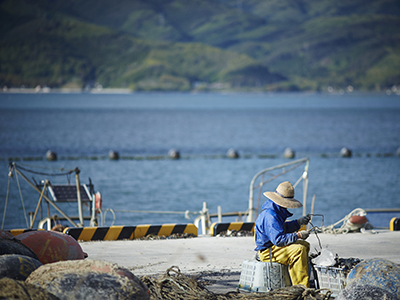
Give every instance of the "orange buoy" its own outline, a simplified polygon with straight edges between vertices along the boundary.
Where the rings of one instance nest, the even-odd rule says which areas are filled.
[[[96,192],[95,197],[95,206],[96,210],[102,210],[102,196],[100,192],[98,192],[100,191]]]
[[[367,218],[364,216],[354,215],[349,218],[349,221],[353,224],[364,224],[368,222]]]
[[[43,264],[51,263],[59,261],[84,259],[88,256],[82,249],[78,242],[70,236],[59,232],[51,231],[32,231],[20,234],[15,237],[32,250],[37,256],[40,262]]]

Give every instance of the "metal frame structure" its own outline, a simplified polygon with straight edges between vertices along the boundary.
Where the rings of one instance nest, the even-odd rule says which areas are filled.
[[[309,158],[303,158],[301,159],[271,167],[260,171],[254,176],[250,183],[249,200],[249,206],[248,211],[247,222],[254,222],[256,217],[255,212],[257,211],[254,207],[254,190],[258,188],[260,189],[259,197],[260,197],[263,185],[296,168],[303,164],[306,164],[303,174],[301,176],[293,186],[296,187],[303,178],[303,215],[307,214],[306,213],[306,204],[308,185],[308,176]],[[270,178],[264,181],[263,179],[263,175],[271,171],[277,169],[282,169],[281,173]],[[261,175],[262,177],[260,183],[255,186],[255,182]]]
[[[15,170],[16,174],[20,175],[30,186],[40,194],[40,197],[34,214],[30,221],[30,228],[32,228],[36,218],[38,210],[43,199],[50,205],[60,213],[63,217],[62,219],[68,220],[72,226],[77,227],[84,227],[84,219],[90,219],[90,226],[96,226],[96,221],[95,196],[91,195],[86,185],[81,185],[79,177],[80,170],[77,168],[70,172],[75,172],[76,186],[76,199],[71,199],[68,201],[76,201],[78,208],[78,217],[71,217],[66,214],[55,202],[69,202],[67,201],[57,201],[54,192],[51,187],[51,183],[47,180],[45,180],[43,186],[39,186],[28,179],[21,171],[15,163],[10,163],[10,169]],[[85,191],[87,195],[88,202],[91,202],[91,217],[83,217],[82,200],[81,189]],[[39,228],[43,227],[47,223],[48,228],[52,222],[50,216],[44,219],[39,222]],[[52,196],[54,200],[50,199],[45,193],[46,190],[48,190]],[[74,222],[73,219],[79,220],[79,223]]]

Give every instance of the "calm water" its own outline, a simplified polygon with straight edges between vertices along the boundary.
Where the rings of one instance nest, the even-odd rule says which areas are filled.
[[[203,201],[207,203],[211,213],[216,213],[219,204],[223,212],[244,211],[248,208],[249,184],[253,176],[262,169],[290,161],[281,157],[285,148],[290,147],[296,151],[296,158],[310,157],[308,211],[312,196],[316,196],[315,213],[325,214],[325,226],[334,223],[356,208],[387,208],[400,207],[400,158],[395,154],[400,145],[400,96],[370,95],[268,94],[141,94],[119,95],[69,94],[0,94],[0,216],[3,220],[8,178],[8,160],[16,160],[21,165],[71,169],[79,166],[82,183],[88,183],[89,177],[103,196],[103,207],[118,210],[158,210],[183,212],[177,215],[163,215],[116,212],[116,225],[127,225],[193,222],[195,216],[185,220],[183,211],[201,211]],[[21,179],[11,179],[4,229],[26,227],[21,201],[21,193],[26,211],[34,211],[39,195]],[[301,168],[266,185],[265,189],[273,190],[280,181],[290,180],[293,184],[303,172]],[[49,177],[52,183],[68,184],[68,179],[74,183],[74,176],[69,177]],[[57,153],[59,158],[57,162],[47,162],[44,158],[48,149]],[[172,147],[181,153],[181,160],[171,160],[166,156]],[[228,159],[224,156],[231,147],[241,154],[238,160]],[[353,158],[341,158],[339,154],[342,147],[350,148],[353,152]],[[119,151],[120,161],[110,161],[107,154],[111,150]],[[66,210],[76,215],[75,205],[67,204]],[[48,177],[28,174],[29,179],[34,177],[37,182]],[[298,186],[295,194],[302,200],[302,185]],[[107,224],[111,225],[112,215],[107,213]],[[302,213],[301,209],[293,211],[296,217]],[[18,191],[18,182],[22,192]]]

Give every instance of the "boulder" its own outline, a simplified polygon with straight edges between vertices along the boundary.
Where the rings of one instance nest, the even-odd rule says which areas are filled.
[[[12,239],[14,236],[8,231],[1,229],[0,230],[0,238]]]
[[[39,286],[61,299],[83,299],[87,300],[96,299],[150,299],[148,290],[145,284],[130,271],[115,264],[101,261],[91,260],[81,260],[77,261],[65,261],[44,265],[36,270],[27,278],[26,282]]]
[[[31,257],[37,260],[38,260],[38,257],[33,250],[28,247],[15,238],[10,239],[6,238],[1,238],[0,241],[0,255],[11,254],[17,254],[26,256]]]
[[[382,299],[389,300],[397,300],[398,298],[393,294],[381,288],[375,286],[367,285],[359,285],[354,283],[344,289],[340,292],[336,300],[378,300]]]
[[[2,278],[0,281],[0,299],[8,299],[31,300],[58,300],[60,299],[48,292],[41,288],[31,284],[21,281],[15,280],[8,278]]]
[[[39,261],[31,257],[26,256],[22,255],[12,254],[5,255],[0,255],[0,278],[8,277],[12,279],[24,281],[31,273],[42,265]]]
[[[394,263],[390,261],[382,259],[369,259],[364,261],[363,261],[356,265],[347,276],[347,285],[351,286],[354,282],[355,285],[367,285],[377,287],[395,295],[396,297],[400,299],[400,265]]]

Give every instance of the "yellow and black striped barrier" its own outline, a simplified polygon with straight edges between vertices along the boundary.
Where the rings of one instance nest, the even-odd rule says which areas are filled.
[[[230,230],[234,230],[239,231],[241,230],[254,232],[254,222],[232,222],[230,223],[213,223],[210,228],[210,232],[211,236],[215,236],[222,232]]]
[[[397,218],[395,217],[391,219],[390,224],[390,230],[392,231],[396,231],[400,230],[400,218]]]
[[[18,235],[23,233],[33,231],[44,230],[46,229],[31,229],[27,228],[29,229],[13,229],[8,231],[14,236]]]
[[[127,239],[131,240],[147,236],[147,235],[168,236],[179,233],[193,234],[194,236],[198,236],[198,228],[193,224],[166,224],[162,225],[148,225],[126,226],[97,227],[71,228],[67,228],[63,231],[77,240],[87,241],[106,240],[123,240]]]

